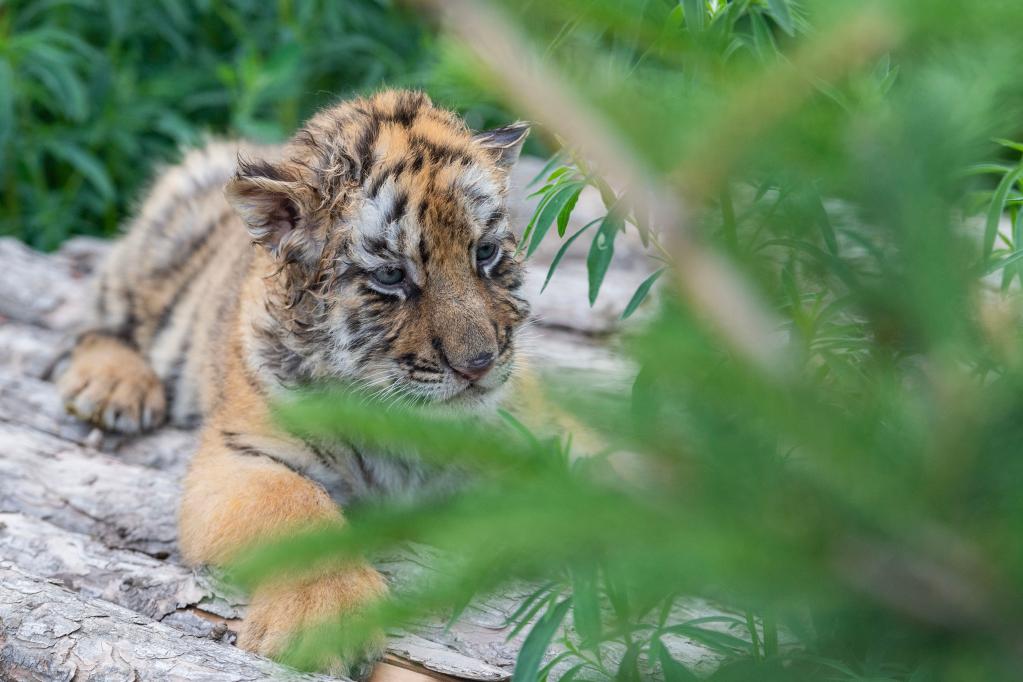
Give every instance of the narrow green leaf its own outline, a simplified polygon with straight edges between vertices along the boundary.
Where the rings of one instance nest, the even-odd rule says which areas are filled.
[[[581,182],[570,182],[562,185],[557,188],[542,208],[538,208],[537,216],[533,226],[528,248],[526,253],[527,257],[533,254],[540,244],[558,215],[573,197],[577,195],[582,186]]]
[[[91,153],[74,144],[63,141],[50,141],[46,146],[48,152],[54,157],[67,163],[80,173],[105,200],[113,199],[115,191],[112,181],[100,161]]]
[[[999,260],[993,261],[984,269],[983,274],[986,276],[994,273],[1013,264],[1023,260],[1023,249],[1020,249]]]
[[[753,32],[753,44],[756,54],[761,60],[765,60],[774,55],[777,51],[771,31],[766,21],[760,11],[754,11],[749,14]]]
[[[600,639],[601,631],[601,616],[597,590],[596,567],[592,564],[582,564],[572,569],[572,592],[573,622],[576,630],[582,641],[582,646],[589,646]]]
[[[690,32],[697,33],[703,31],[706,10],[705,7],[705,0],[682,0],[685,21]]]
[[[558,682],[571,682],[577,678],[579,672],[584,668],[585,664],[579,663],[568,669],[558,680]]]
[[[558,236],[564,237],[570,217],[577,203],[582,190],[584,186],[580,186],[563,206],[557,217]]]
[[[684,666],[673,658],[660,640],[656,639],[651,646],[652,652],[655,656],[661,668],[665,682],[698,682],[699,678]]]
[[[635,311],[647,296],[651,288],[664,272],[666,268],[661,268],[644,280],[639,286],[627,305],[621,316],[623,320],[629,318]]]
[[[553,602],[557,595],[552,594],[537,601],[524,613],[519,617],[517,622],[508,634],[506,639],[510,640],[516,636],[531,623],[536,615],[546,606]]]
[[[789,35],[794,35],[794,26],[788,4],[788,0],[767,0],[768,10],[773,19],[784,32]]]
[[[1000,138],[994,138],[993,141],[998,144],[1002,146],[1016,151],[1023,152],[1023,143],[1013,141],[1008,139]]]
[[[990,258],[994,248],[1001,217],[1005,207],[1006,200],[1013,186],[1023,174],[1023,167],[1016,167],[1004,176],[997,187],[992,198],[987,214],[983,245],[983,261],[987,262]]]
[[[562,159],[562,153],[559,151],[552,155],[547,161],[543,167],[536,176],[534,176],[526,186],[528,187],[532,187],[547,175]]]
[[[731,654],[738,652],[751,653],[751,643],[742,639],[719,631],[706,629],[691,625],[678,625],[665,628],[662,632],[680,635],[701,643],[719,652]]]
[[[581,234],[594,225],[602,221],[604,218],[598,218],[586,224],[564,242],[556,254],[550,266],[543,285],[541,289],[541,293],[545,290],[551,279],[558,265],[572,244]]]
[[[506,621],[506,626],[520,621],[521,617],[529,610],[536,600],[541,598],[551,590],[554,585],[554,582],[547,582],[523,599],[516,611],[509,615]]]
[[[0,59],[0,154],[3,150],[3,146],[13,133],[14,125],[14,82],[13,71],[8,61]]]
[[[817,215],[818,224],[822,234],[823,239],[830,253],[835,256],[839,256],[839,249],[836,235],[829,215],[825,207],[821,196],[815,187],[811,187],[810,192],[812,204],[812,209]]]
[[[529,242],[537,221],[545,206],[554,196],[553,192],[548,191],[540,201],[529,222],[524,230],[516,251],[517,254],[523,250]]]
[[[1012,171],[1013,167],[1008,165],[989,163],[977,164],[966,167],[963,172],[963,176],[969,176],[987,174],[996,174],[1001,175]]]
[[[525,640],[517,658],[513,675],[512,682],[536,682],[538,673],[542,659],[554,635],[564,619],[571,604],[571,599],[565,599],[546,612],[542,618],[536,623]]]
[[[614,253],[614,240],[624,224],[617,212],[613,210],[603,220],[599,229],[591,244],[587,259],[588,283],[589,302],[591,306],[594,304]]]
[[[615,678],[616,682],[640,682],[641,678],[638,666],[638,662],[640,649],[636,643],[627,648],[625,655],[621,659]]]

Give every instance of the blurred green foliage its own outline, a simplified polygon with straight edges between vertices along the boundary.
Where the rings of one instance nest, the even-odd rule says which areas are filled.
[[[386,83],[417,83],[426,67],[431,37],[420,19],[387,0],[171,0],[161,1],[91,0],[5,0],[0,3],[0,235],[13,235],[38,248],[51,249],[74,234],[112,235],[159,164],[173,161],[180,146],[195,144],[207,133],[237,135],[268,141],[282,140],[317,108],[345,96]]]
[[[345,638],[437,610],[457,613],[471,595],[523,577],[538,587],[514,619],[529,630],[514,680],[691,680],[708,674],[675,659],[664,643],[675,636],[705,644],[723,658],[710,680],[1015,680],[1023,661],[1023,468],[1023,353],[1019,284],[1023,262],[1023,146],[1023,82],[1018,77],[1023,4],[1013,1],[855,0],[528,0],[497,3],[583,101],[606,119],[650,169],[689,203],[698,240],[727,257],[780,321],[774,337],[755,341],[782,345],[782,361],[769,369],[733,352],[679,291],[672,232],[686,226],[652,224],[633,199],[649,188],[616,185],[614,168],[593,167],[584,145],[562,150],[542,176],[542,201],[523,246],[529,252],[543,239],[563,239],[579,187],[593,184],[606,202],[608,217],[575,234],[590,241],[590,299],[599,295],[615,238],[632,229],[645,233],[661,279],[639,291],[630,314],[649,291],[661,291],[626,345],[641,369],[631,390],[610,394],[554,376],[547,383],[560,403],[605,440],[608,450],[572,462],[569,439],[539,440],[514,421],[455,423],[333,395],[283,409],[283,419],[296,430],[367,440],[384,450],[415,448],[423,455],[477,469],[478,483],[450,499],[358,509],[349,529],[296,538],[260,553],[238,569],[245,581],[331,557],[389,550],[409,540],[445,549],[440,582],[412,586],[357,622],[338,623],[294,653],[294,662],[307,664]],[[444,52],[457,56],[463,88],[483,88],[499,104],[503,89],[454,42]],[[672,606],[684,595],[710,598],[726,610],[719,620],[687,622]],[[561,652],[553,660],[542,655],[554,643]]]
[[[521,577],[538,585],[514,620],[529,631],[514,677],[521,682],[563,675],[562,680],[693,680],[695,674],[662,644],[675,637],[701,642],[722,656],[713,680],[1017,680],[1023,648],[1023,468],[1023,351],[1019,294],[1023,265],[1023,127],[1022,4],[1015,0],[964,3],[957,0],[509,0],[499,3],[544,59],[668,186],[690,201],[698,239],[727,256],[779,319],[785,363],[769,372],[732,353],[677,291],[671,233],[682,225],[652,225],[636,200],[647,188],[617,186],[614,170],[592,166],[583,147],[561,149],[537,185],[543,199],[523,244],[529,254],[545,239],[589,240],[590,302],[598,296],[619,235],[637,229],[648,241],[658,279],[645,282],[623,315],[639,311],[650,292],[661,292],[626,345],[641,370],[632,389],[611,395],[551,377],[558,401],[607,442],[608,451],[573,461],[569,439],[538,439],[513,420],[460,424],[330,395],[283,410],[284,421],[297,430],[364,440],[477,469],[478,484],[450,498],[356,509],[349,529],[294,538],[238,567],[243,580],[330,557],[384,551],[411,540],[443,549],[442,582],[412,586],[357,622],[337,623],[293,654],[304,665],[375,626],[406,622],[428,611],[458,612],[472,595]],[[405,10],[373,0],[126,2],[0,2],[0,231],[49,249],[71,234],[112,234],[153,167],[208,131],[280,140],[318,105],[383,82],[423,85],[442,102],[466,112],[474,128],[508,117],[503,91],[466,49]],[[879,17],[893,44],[880,54],[858,54],[854,40],[828,73],[809,76],[800,67],[867,15]],[[579,191],[588,184],[599,189],[609,216],[571,235],[565,231]],[[708,597],[727,610],[714,622],[680,620],[672,606],[684,596]],[[612,452],[632,452],[634,476],[622,476]],[[542,656],[552,643],[562,651],[553,661]]]

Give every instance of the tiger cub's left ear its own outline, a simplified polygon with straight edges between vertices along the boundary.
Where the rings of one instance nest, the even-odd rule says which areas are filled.
[[[530,132],[530,124],[526,122],[517,122],[509,125],[479,133],[474,136],[473,140],[490,153],[499,166],[505,170],[509,169],[514,165],[518,158],[525,140]]]

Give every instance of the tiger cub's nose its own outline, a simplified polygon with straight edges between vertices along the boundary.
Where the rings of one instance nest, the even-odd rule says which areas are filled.
[[[452,369],[461,376],[471,381],[477,381],[488,373],[493,366],[495,357],[494,353],[490,352],[485,352],[458,364],[452,364]]]

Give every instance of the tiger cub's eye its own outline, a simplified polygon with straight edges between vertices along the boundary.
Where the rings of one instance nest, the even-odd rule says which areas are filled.
[[[476,260],[478,265],[485,265],[492,261],[496,256],[498,252],[498,246],[496,242],[483,242],[478,245],[476,251]]]
[[[401,268],[393,267],[382,267],[372,272],[372,277],[377,283],[386,286],[394,286],[401,283],[405,277],[405,273]]]

